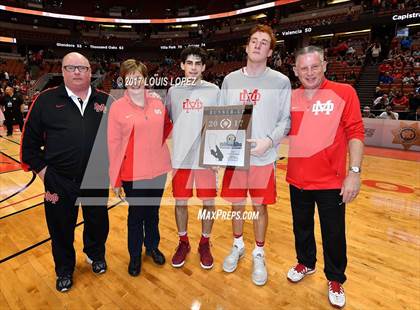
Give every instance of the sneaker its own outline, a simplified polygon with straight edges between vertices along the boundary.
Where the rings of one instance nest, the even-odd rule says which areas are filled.
[[[233,245],[231,252],[225,259],[223,263],[223,270],[226,272],[230,273],[235,271],[237,267],[239,259],[243,257],[245,253],[245,249],[244,247],[240,249],[235,245],[234,247]]]
[[[338,308],[343,308],[346,302],[344,290],[340,282],[334,281],[328,281],[328,293],[329,301],[332,306]]]
[[[189,244],[189,243],[181,241],[180,241],[176,251],[172,259],[172,266],[178,268],[183,266],[184,265],[187,254],[189,253],[191,248]]]
[[[266,284],[268,277],[265,261],[264,254],[260,253],[253,255],[253,264],[252,281],[253,281],[255,285],[261,286]]]
[[[58,276],[56,282],[56,287],[57,291],[61,292],[65,292],[69,290],[72,286],[72,275],[67,275],[63,276]]]
[[[200,257],[200,264],[202,268],[207,269],[211,269],[213,266],[213,258],[210,249],[210,244],[209,242],[205,242],[207,243],[200,244],[198,250]]]
[[[87,256],[86,259],[87,263],[91,264],[92,266],[92,271],[97,274],[101,274],[106,272],[107,268],[107,265],[105,260],[96,260],[94,261]]]
[[[291,268],[288,272],[287,277],[288,280],[294,283],[296,283],[300,281],[307,275],[313,274],[315,272],[315,268],[313,269],[309,268],[302,264],[298,263],[295,267]]]

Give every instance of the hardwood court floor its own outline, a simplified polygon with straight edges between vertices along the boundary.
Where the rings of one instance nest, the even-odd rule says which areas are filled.
[[[126,226],[127,206],[121,203],[109,210],[110,230],[107,246],[108,272],[102,275],[94,275],[84,260],[81,241],[83,225],[76,227],[77,262],[73,288],[66,294],[56,292],[54,269],[50,246],[42,202],[43,186],[37,177],[31,184],[32,174],[16,169],[12,159],[19,160],[19,133],[9,139],[0,138],[0,151],[2,155],[0,166],[0,201],[17,192],[15,196],[0,203],[0,304],[2,309],[205,309],[328,309],[327,286],[323,271],[323,262],[319,222],[316,214],[316,233],[318,249],[318,271],[298,284],[288,283],[285,275],[289,267],[295,263],[295,256],[288,188],[284,180],[286,159],[279,161],[277,173],[278,203],[270,207],[266,246],[266,261],[270,279],[264,287],[256,287],[251,281],[253,239],[252,224],[249,220],[245,225],[246,254],[235,273],[227,274],[222,271],[221,265],[231,246],[232,241],[230,221],[219,220],[215,222],[211,240],[215,266],[209,271],[201,269],[197,252],[201,226],[197,218],[199,208],[195,199],[190,209],[189,234],[192,245],[192,250],[183,268],[173,269],[168,262],[162,267],[155,266],[149,258],[144,258],[140,277],[132,278],[127,273],[128,255],[126,247]],[[375,156],[367,155],[364,162],[363,185],[358,200],[347,206],[348,280],[344,286],[347,298],[347,309],[420,309],[420,173],[418,157],[416,161],[380,157],[376,149]],[[169,185],[165,193],[165,203],[160,212],[161,249],[169,261],[177,245],[177,238],[171,189]],[[221,200],[217,200],[222,210],[229,210],[229,206]],[[285,146],[280,153],[285,154]],[[110,205],[117,201],[113,198]],[[18,253],[28,248],[26,252]]]

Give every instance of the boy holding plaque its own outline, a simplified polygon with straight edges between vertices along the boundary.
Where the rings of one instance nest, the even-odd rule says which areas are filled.
[[[267,59],[272,55],[276,40],[271,28],[265,25],[258,25],[251,30],[246,48],[247,58],[247,66],[242,68],[227,75],[223,82],[219,101],[221,105],[253,105],[252,122],[252,139],[247,140],[251,145],[251,156],[249,169],[243,170],[228,167],[224,175],[221,196],[226,200],[232,203],[232,211],[240,214],[244,211],[248,192],[251,197],[254,211],[258,213],[258,218],[253,223],[256,246],[253,252],[253,266],[252,279],[255,285],[264,285],[268,278],[264,255],[264,244],[268,221],[267,205],[276,203],[275,163],[277,156],[277,147],[284,136],[288,134],[290,123],[290,105],[291,89],[289,79],[281,73],[267,67]],[[232,272],[236,270],[240,258],[244,256],[243,225],[243,218],[234,217],[232,221],[234,239],[231,253],[224,259],[223,268],[224,272]]]

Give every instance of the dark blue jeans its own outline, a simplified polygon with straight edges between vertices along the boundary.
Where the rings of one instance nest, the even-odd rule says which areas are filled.
[[[337,281],[343,284],[346,280],[345,271],[347,264],[346,248],[345,225],[345,205],[342,201],[342,196],[339,195],[341,189],[317,190],[302,190],[290,185],[290,192],[293,220],[293,229],[295,237],[295,245],[298,262],[310,268],[315,268],[316,260],[316,246],[314,232],[314,221],[315,203],[317,204],[320,221],[324,259],[324,271],[327,279],[331,281]]]
[[[160,241],[159,224],[159,210],[162,196],[164,191],[167,175],[163,174],[153,179],[147,180],[131,181],[129,182],[123,181],[123,186],[129,206],[128,217],[128,249],[131,257],[137,257],[141,256],[143,242],[147,250],[157,249]]]

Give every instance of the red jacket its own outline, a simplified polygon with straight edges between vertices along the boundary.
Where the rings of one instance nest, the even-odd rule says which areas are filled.
[[[395,97],[393,99],[393,103],[396,107],[397,108],[402,108],[400,107],[407,108],[409,106],[409,102],[408,98],[404,95],[400,97],[401,98]]]
[[[121,98],[113,103],[109,112],[108,131],[108,147],[110,162],[109,173],[112,186],[121,186],[121,181],[133,181],[154,178],[171,170],[170,154],[166,143],[166,139],[172,129],[172,124],[168,114],[160,98],[158,98],[152,93],[146,92],[146,102],[144,108],[138,106],[133,103],[127,93]]]
[[[291,115],[291,129],[289,135],[289,155],[286,181],[299,188],[308,190],[331,189],[340,189],[346,174],[346,162],[347,148],[349,140],[354,138],[364,141],[364,129],[361,115],[359,99],[354,89],[348,84],[332,82],[325,79],[318,90],[311,99],[306,98],[303,87],[292,92]]]

